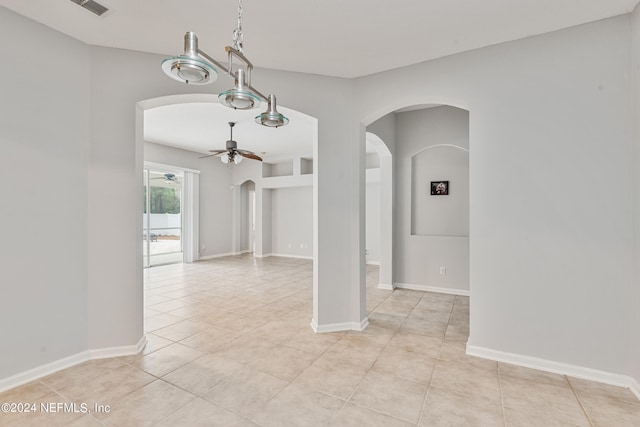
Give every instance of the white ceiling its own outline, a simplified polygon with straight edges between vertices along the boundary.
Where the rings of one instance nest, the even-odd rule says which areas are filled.
[[[257,67],[303,72],[350,78],[371,74],[486,46],[548,32],[630,12],[640,0],[321,0],[243,0],[244,52]],[[171,55],[182,53],[184,32],[193,30],[199,37],[201,49],[218,60],[225,61],[224,46],[232,44],[232,34],[237,22],[237,0],[96,0],[111,10],[99,18],[69,0],[0,0],[0,5],[89,44]],[[267,129],[252,123],[257,110],[241,112],[205,103],[162,107],[146,112],[146,130],[148,140],[200,152],[223,147],[228,137],[227,121],[239,122],[233,133],[239,147],[259,153],[265,151],[267,160],[274,161],[287,154],[310,156],[309,118],[279,107],[285,115],[292,116],[290,125],[276,129]]]
[[[245,52],[256,66],[261,67],[352,78],[412,64],[477,48],[556,30],[630,12],[640,0],[344,0],[243,0],[243,28]],[[172,55],[182,53],[184,32],[193,31],[199,36],[201,49],[217,59],[225,60],[224,45],[230,45],[237,18],[237,0],[96,0],[110,9],[104,16],[97,17],[69,0],[0,0],[1,5],[89,44]]]
[[[278,110],[290,119],[290,123],[286,126],[275,129],[257,125],[254,121],[255,116],[264,110],[263,106],[257,110],[234,110],[217,103],[186,103],[158,107],[145,111],[145,140],[148,141],[206,154],[209,150],[224,149],[230,136],[228,122],[236,122],[233,131],[233,139],[237,142],[238,148],[253,151],[267,161],[273,162],[298,156],[308,158],[312,157],[313,119],[301,113],[279,106]]]

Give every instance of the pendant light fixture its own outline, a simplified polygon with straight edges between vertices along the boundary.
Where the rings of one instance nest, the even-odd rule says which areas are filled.
[[[253,66],[243,53],[242,12],[242,0],[238,0],[238,17],[237,26],[233,33],[233,46],[225,46],[228,59],[228,67],[224,66],[198,48],[198,37],[192,32],[187,32],[184,37],[184,54],[164,59],[162,63],[162,69],[170,77],[181,82],[198,85],[211,83],[216,81],[219,69],[234,78],[234,87],[219,94],[219,103],[234,109],[246,110],[259,107],[262,99],[268,103],[267,110],[263,113],[255,117],[256,123],[269,127],[277,127],[286,125],[290,120],[276,110],[276,95],[265,96],[251,85],[251,74]],[[243,65],[234,67],[234,59]]]

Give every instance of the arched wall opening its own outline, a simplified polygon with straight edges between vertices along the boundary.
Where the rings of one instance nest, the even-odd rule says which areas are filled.
[[[464,103],[447,100],[445,105],[441,99],[422,99],[410,104],[397,103],[361,122],[369,134],[382,135],[381,139],[393,155],[391,180],[393,184],[389,204],[393,206],[391,217],[392,226],[390,250],[392,261],[391,289],[396,287],[441,292],[460,295],[469,295],[469,148],[471,136],[469,132],[469,113]],[[450,220],[445,214],[461,207],[464,211],[452,216],[464,226],[455,225],[456,231],[451,233],[446,227],[440,231],[419,229],[416,234],[413,224],[426,225],[430,215],[435,221]],[[429,187],[432,181],[449,181],[451,193],[445,196],[431,196]],[[429,119],[429,115],[435,118],[426,125],[422,124]],[[444,160],[445,167],[433,167]],[[425,126],[432,126],[431,136]],[[381,284],[383,272],[381,261]]]
[[[367,212],[366,235],[366,263],[379,264],[379,276],[378,287],[382,289],[393,290],[393,161],[391,152],[383,140],[373,132],[366,132],[366,139],[366,200]],[[369,157],[374,157],[374,162],[369,161]]]

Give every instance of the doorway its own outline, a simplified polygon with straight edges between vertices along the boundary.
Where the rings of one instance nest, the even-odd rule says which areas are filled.
[[[183,205],[183,190],[184,174],[176,172],[170,172],[145,168],[143,172],[144,181],[143,225],[143,264],[145,268],[155,266],[183,262],[183,223],[182,219]]]

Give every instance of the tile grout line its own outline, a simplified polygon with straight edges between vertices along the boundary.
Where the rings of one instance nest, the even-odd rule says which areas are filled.
[[[501,373],[500,369],[500,365],[498,362],[497,367],[497,372],[498,382],[500,393],[501,410],[503,419],[503,423],[504,427],[507,427],[507,420],[505,407],[504,402],[504,395],[502,385]]]
[[[430,394],[433,378],[436,369],[441,360],[440,358],[446,337],[446,332],[449,326],[449,324],[453,315],[453,311],[457,297],[455,297],[452,303],[444,334],[441,341],[440,348],[437,355],[436,354],[435,363],[428,382],[427,391],[423,400],[421,407],[417,425],[421,423],[424,415],[424,411]],[[424,296],[420,299],[424,298]]]
[[[591,427],[594,427],[595,425],[585,408],[582,402],[570,381],[568,377],[569,376],[564,375],[564,376],[572,391],[572,392],[586,417]]]

